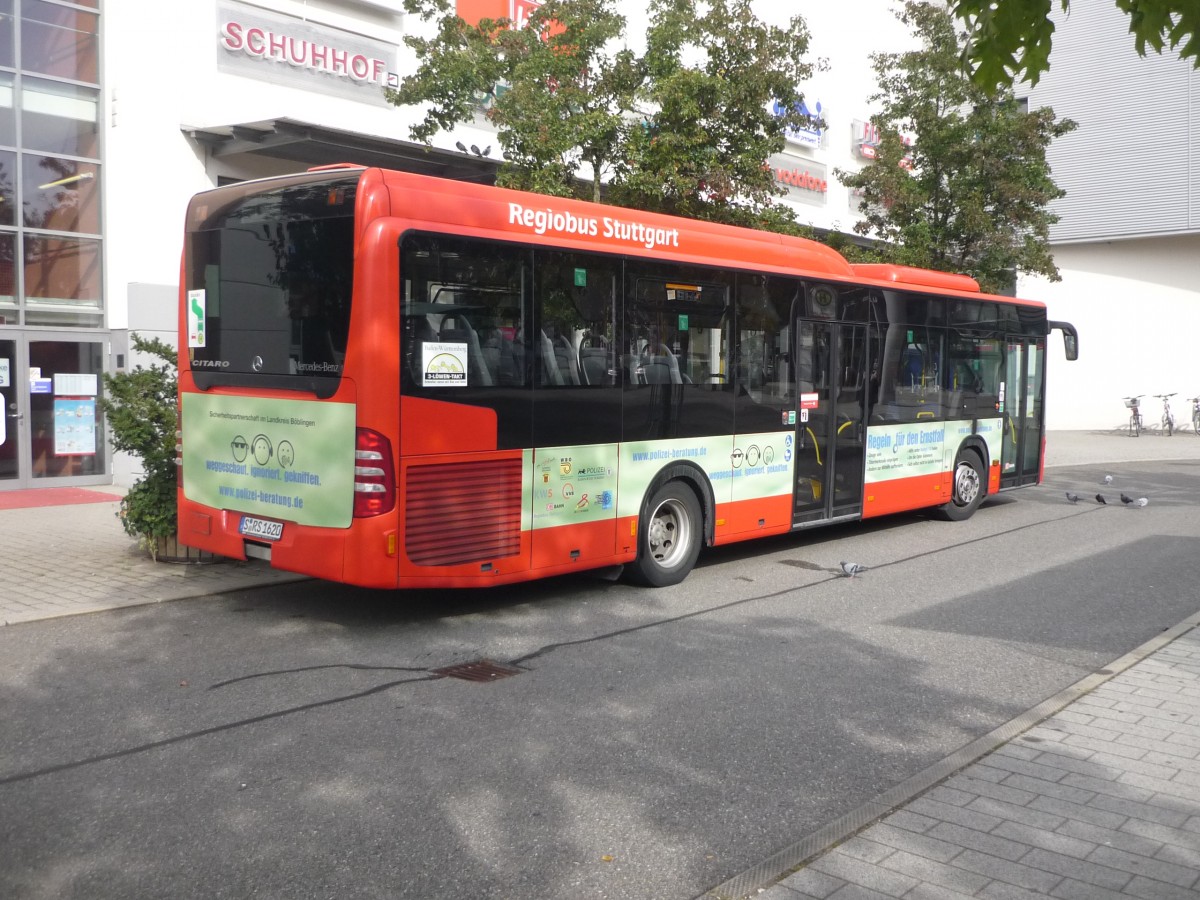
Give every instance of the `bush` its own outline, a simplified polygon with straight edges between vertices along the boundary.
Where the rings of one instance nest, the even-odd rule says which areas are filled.
[[[111,443],[116,450],[130,453],[141,460],[144,475],[122,499],[118,513],[125,531],[153,552],[159,538],[170,538],[177,534],[176,475],[176,434],[178,426],[176,350],[159,339],[145,339],[136,334],[130,334],[134,349],[162,361],[146,366],[139,364],[124,372],[103,375],[106,395],[100,404],[107,418]]]

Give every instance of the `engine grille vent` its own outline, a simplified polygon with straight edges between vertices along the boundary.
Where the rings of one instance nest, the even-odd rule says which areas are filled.
[[[440,566],[489,561],[514,556],[520,552],[522,462],[520,458],[418,466],[408,468],[405,489],[406,518],[405,547],[408,558],[417,565]]]

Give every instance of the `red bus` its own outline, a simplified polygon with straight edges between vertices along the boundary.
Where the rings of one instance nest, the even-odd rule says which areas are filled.
[[[222,187],[197,195],[189,205],[181,289],[179,537],[183,543],[236,559],[260,558],[281,569],[364,586],[392,588],[495,585],[620,564],[635,582],[659,586],[681,582],[704,547],[935,506],[951,519],[968,518],[986,495],[1041,481],[1047,333],[1059,326],[1074,359],[1077,336],[1070,324],[1050,322],[1041,303],[983,294],[969,277],[887,265],[854,265],[820,243],[770,233],[391,171],[346,166]]]

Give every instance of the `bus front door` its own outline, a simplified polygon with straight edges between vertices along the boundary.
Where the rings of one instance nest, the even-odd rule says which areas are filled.
[[[866,326],[819,320],[801,319],[797,322],[794,354],[797,383],[797,417],[794,453],[794,527],[840,518],[852,518],[861,514],[863,498],[864,439],[864,408],[868,368]]]
[[[1001,410],[1003,433],[1001,456],[1001,487],[1010,487],[1038,482],[1040,473],[1043,430],[1043,413],[1042,404],[1046,343],[1044,338],[1010,337],[1006,341],[1005,380],[1002,389]]]

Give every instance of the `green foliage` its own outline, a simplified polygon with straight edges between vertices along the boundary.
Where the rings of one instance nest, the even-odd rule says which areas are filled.
[[[802,18],[794,17],[786,29],[766,25],[757,19],[748,0],[716,0],[702,5],[690,0],[651,0],[646,58],[647,80],[640,97],[647,112],[645,127],[631,134],[624,166],[613,183],[613,197],[618,203],[692,217],[791,232],[797,226],[790,209],[772,202],[782,193],[765,161],[784,148],[787,129],[810,124],[800,107],[803,97],[796,86],[810,78],[813,67],[804,61],[810,38]]]
[[[1048,70],[1054,25],[1049,18],[1054,0],[950,0],[950,10],[968,27],[968,39],[962,55],[972,68],[974,81],[986,90],[1024,80],[1035,86],[1042,73]],[[1144,56],[1148,45],[1161,54],[1165,48],[1177,49],[1181,58],[1191,58],[1195,67],[1200,69],[1200,4],[1195,0],[1116,0],[1117,8],[1128,14],[1137,52]],[[1059,0],[1062,11],[1069,11],[1070,0]]]
[[[591,197],[598,200],[601,181],[614,165],[628,133],[635,94],[643,80],[642,62],[629,51],[614,48],[624,31],[625,19],[612,10],[609,0],[549,0],[531,14],[526,28],[514,29],[508,19],[482,20],[473,28],[457,16],[446,0],[406,0],[406,11],[437,20],[438,34],[432,39],[409,36],[404,39],[421,60],[418,71],[386,94],[393,105],[424,105],[426,115],[410,132],[414,140],[428,142],[435,134],[483,114],[496,127],[505,158],[497,182],[503,186],[568,197],[576,192],[576,172],[582,162],[592,170]]]
[[[549,0],[531,15],[528,26],[516,31],[507,20],[484,20],[471,27],[455,15],[448,0],[406,0],[406,9],[438,24],[434,38],[406,37],[420,61],[418,70],[387,96],[395,105],[421,105],[425,116],[411,131],[413,139],[427,142],[439,132],[482,115],[495,125],[505,158],[497,183],[542,193],[600,200],[602,181],[612,203],[785,231],[797,228],[791,211],[770,201],[781,192],[763,162],[784,147],[786,129],[809,121],[798,109],[802,98],[795,87],[812,73],[804,60],[809,37],[799,16],[785,29],[764,26],[754,15],[749,0],[651,0],[646,52],[640,56],[625,45],[625,20],[612,9],[612,0]],[[592,177],[581,193],[576,173],[581,169]],[[771,110],[776,102],[785,113],[776,117]]]
[[[176,534],[176,432],[178,428],[176,350],[159,339],[147,339],[131,334],[134,349],[160,360],[147,366],[137,365],[127,371],[103,376],[106,395],[100,403],[107,420],[111,443],[116,450],[132,454],[142,460],[143,478],[123,497],[118,514],[127,533],[149,544],[157,538]]]
[[[1041,274],[1055,281],[1059,277],[1048,248],[1049,226],[1058,220],[1047,205],[1065,193],[1054,183],[1044,154],[1051,141],[1077,127],[1071,120],[1057,121],[1051,108],[1025,112],[1007,89],[989,92],[975,84],[960,64],[962,46],[951,16],[943,5],[909,0],[899,16],[920,37],[921,49],[901,54],[876,54],[872,61],[879,80],[882,112],[872,120],[882,132],[878,158],[858,173],[835,172],[844,184],[861,191],[866,209],[864,221],[854,227],[861,234],[875,234],[887,244],[879,250],[890,262],[972,274],[987,291],[1010,289],[1015,271]],[[901,140],[901,133],[916,136],[910,147]]]

